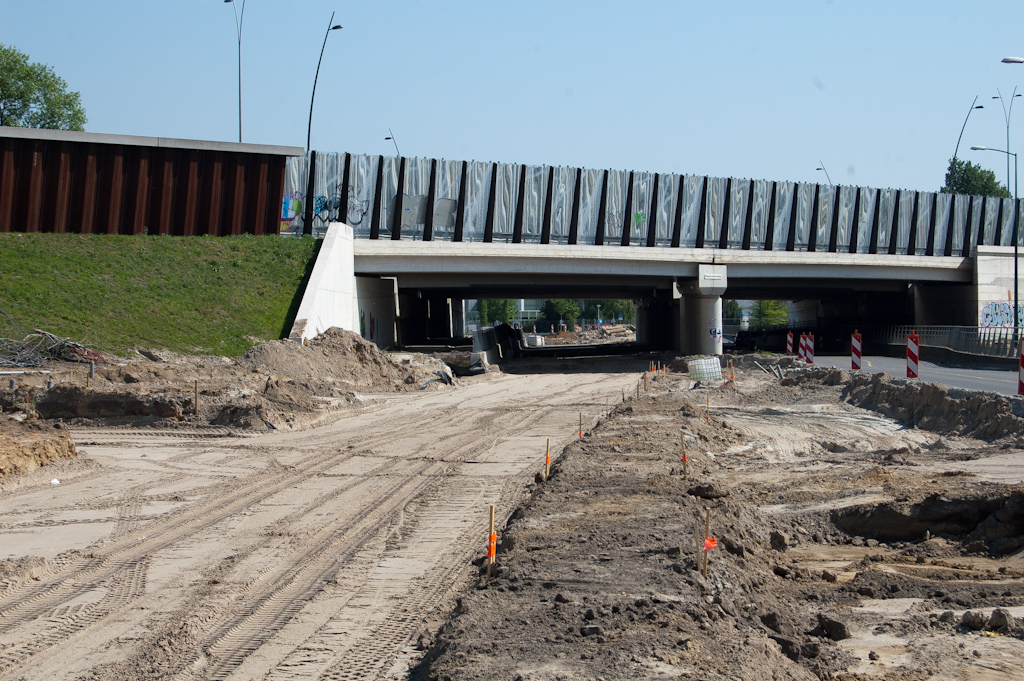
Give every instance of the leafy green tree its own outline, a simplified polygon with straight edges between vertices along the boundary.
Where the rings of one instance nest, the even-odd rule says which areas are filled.
[[[746,308],[751,321],[759,327],[764,327],[779,324],[785,324],[788,320],[788,306],[785,301],[769,300],[758,300],[753,302]]]
[[[560,299],[545,300],[542,306],[541,311],[542,316],[547,319],[560,319],[570,325],[574,324],[576,319],[580,316],[579,308],[574,300]]]
[[[85,130],[86,119],[79,92],[68,92],[68,84],[47,65],[30,63],[27,55],[8,45],[0,44],[0,125],[28,128],[48,128],[54,130]]]
[[[490,324],[491,319],[490,304],[488,300],[481,299],[477,301],[477,306],[476,306],[479,318],[479,325],[481,328]]]
[[[507,324],[511,324],[516,319],[519,309],[518,300],[514,299],[498,299],[489,301],[490,312],[493,321]]]
[[[588,300],[584,302],[582,313],[582,318],[589,320],[598,318],[599,316],[609,322],[613,320],[617,321],[620,314],[622,318],[623,323],[632,323],[635,319],[635,309],[631,300],[611,299],[604,300]],[[601,306],[599,315],[597,305]]]
[[[741,317],[742,309],[737,300],[725,299],[723,302],[723,317],[727,319],[735,319]]]
[[[998,182],[994,172],[960,159],[951,159],[945,177],[945,185],[939,190],[943,193],[957,193],[969,195],[979,195],[1008,198],[1011,196],[1007,188]]]

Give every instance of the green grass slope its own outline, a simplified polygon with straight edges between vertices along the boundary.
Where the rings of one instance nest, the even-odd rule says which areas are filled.
[[[288,334],[318,248],[316,240],[270,236],[209,237],[121,236],[0,233],[0,337],[19,339],[36,328],[67,337],[107,353],[124,353],[136,348],[166,349],[187,353],[242,354],[251,345]]]

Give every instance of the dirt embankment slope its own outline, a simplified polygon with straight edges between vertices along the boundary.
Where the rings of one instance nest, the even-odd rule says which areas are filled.
[[[1014,441],[1021,434],[1013,409],[983,396],[957,394],[822,370],[780,382],[758,373],[739,371],[735,389],[692,390],[679,377],[655,378],[651,392],[629,401],[567,449],[551,476],[501,532],[496,578],[465,594],[419,671],[429,679],[611,679],[640,678],[747,679],[902,679],[1019,678],[1018,660],[1024,653],[1024,556],[1024,490],[1018,473],[1024,460]],[[711,536],[717,539],[706,578],[697,563],[709,509]],[[845,402],[862,404],[941,431],[909,428]],[[917,418],[916,403],[946,410],[940,420]],[[688,476],[681,475],[680,438],[687,443]],[[986,408],[994,415],[974,424],[969,412]]]
[[[330,418],[330,414],[360,402],[365,393],[388,393],[434,389],[451,383],[450,370],[441,362],[417,355],[398,361],[354,333],[334,328],[303,344],[288,340],[271,341],[251,348],[240,358],[179,355],[167,352],[143,352],[132,358],[96,365],[94,378],[90,378],[88,365],[52,362],[42,368],[51,373],[20,375],[16,389],[0,388],[0,407],[29,403],[43,419],[101,419],[110,424],[148,425],[203,424],[258,430],[306,427]]]

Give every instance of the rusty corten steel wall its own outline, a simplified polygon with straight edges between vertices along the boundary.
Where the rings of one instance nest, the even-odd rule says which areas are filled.
[[[274,234],[279,229],[287,153],[271,153],[289,148],[253,147],[270,153],[224,150],[231,144],[195,142],[195,148],[187,148],[187,141],[169,140],[167,145],[151,143],[154,138],[137,138],[145,143],[131,144],[132,137],[109,136],[111,142],[51,138],[81,136],[93,140],[106,136],[46,131],[50,138],[0,136],[0,232],[37,232],[115,234],[207,235]]]

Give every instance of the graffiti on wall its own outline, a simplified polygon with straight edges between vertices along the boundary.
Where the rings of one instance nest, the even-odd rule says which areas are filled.
[[[980,327],[1014,327],[1013,311],[1013,305],[1009,302],[992,301],[983,306],[980,313]],[[1024,307],[1018,305],[1018,325],[1024,325],[1024,317],[1022,314]]]
[[[282,206],[280,228],[281,232],[289,231],[297,227],[295,223],[296,218],[300,218],[302,213],[304,195],[300,192],[294,191],[285,194],[282,201]]]

